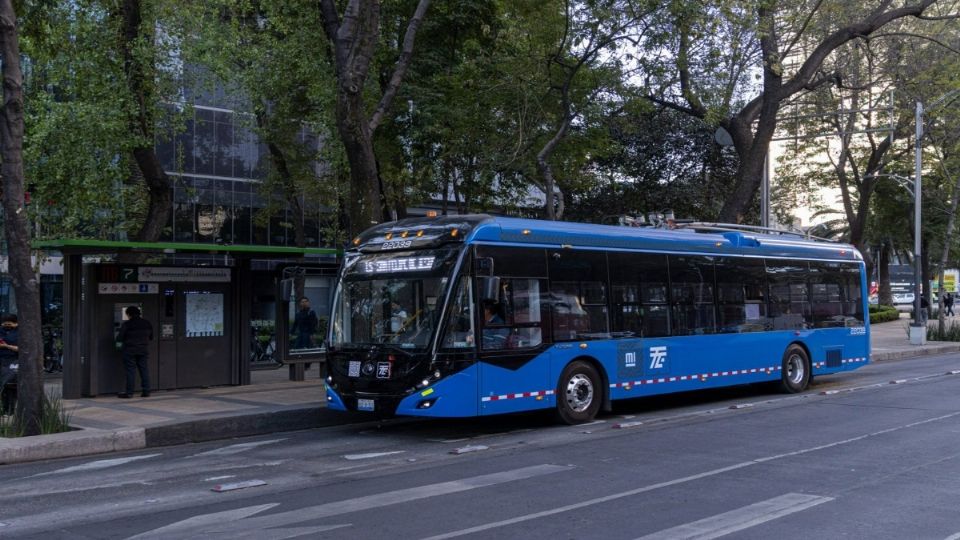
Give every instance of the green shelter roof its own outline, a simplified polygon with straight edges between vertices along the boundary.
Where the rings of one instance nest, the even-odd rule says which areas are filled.
[[[188,252],[193,253],[218,253],[253,256],[260,255],[272,257],[285,256],[297,257],[311,255],[342,255],[342,250],[334,248],[307,248],[276,246],[189,243],[185,242],[144,242],[77,239],[56,239],[52,240],[36,240],[32,242],[33,249],[48,249],[69,252],[97,253],[123,251],[140,251],[166,253]]]

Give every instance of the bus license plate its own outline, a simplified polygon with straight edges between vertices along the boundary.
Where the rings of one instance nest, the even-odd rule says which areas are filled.
[[[375,407],[374,400],[372,399],[358,399],[358,411],[374,411]]]

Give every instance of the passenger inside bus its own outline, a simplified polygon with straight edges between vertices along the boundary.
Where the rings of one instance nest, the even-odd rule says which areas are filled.
[[[507,348],[507,339],[511,330],[498,326],[506,324],[503,318],[499,313],[499,303],[491,300],[484,300],[483,305],[484,316],[483,314],[484,327],[482,335],[482,346],[484,350],[499,349]]]

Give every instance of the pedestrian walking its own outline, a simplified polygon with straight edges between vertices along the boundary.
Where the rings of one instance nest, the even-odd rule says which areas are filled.
[[[945,314],[948,316],[954,316],[953,307],[954,301],[954,297],[952,292],[947,292],[944,298],[944,302]]]
[[[142,318],[140,309],[136,306],[130,306],[125,309],[128,320],[122,324],[117,339],[120,348],[125,369],[125,392],[117,394],[119,398],[130,398],[134,392],[136,372],[139,371],[141,382],[141,397],[150,397],[150,386],[148,360],[148,347],[153,338],[153,330],[150,322]]]
[[[0,404],[3,414],[12,414],[15,405],[17,395],[18,347],[19,338],[18,327],[18,318],[16,314],[5,314],[0,319],[0,395]]]
[[[920,300],[920,312],[918,322],[923,325],[927,324],[928,319],[929,309],[929,302],[926,296],[921,295]]]

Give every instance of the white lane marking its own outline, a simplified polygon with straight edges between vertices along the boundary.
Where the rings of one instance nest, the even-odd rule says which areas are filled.
[[[279,505],[279,502],[261,505],[253,506],[197,516],[131,537],[127,540],[138,540],[197,537],[205,535],[224,537],[228,535],[233,540],[255,539],[280,540],[299,537],[350,526],[350,524],[342,524],[287,528],[267,528],[256,521],[270,520],[271,516],[250,517]],[[296,522],[311,519],[308,515],[285,525],[278,522],[277,526],[292,525]]]
[[[286,438],[280,438],[282,439],[277,439],[244,443],[236,444],[196,454],[187,457],[212,456],[218,456],[233,455],[261,446],[272,444],[286,440]]]
[[[833,497],[828,497],[791,493],[724,513],[643,536],[637,540],[710,540],[753,527],[757,525],[831,501]]]
[[[206,478],[203,481],[207,482],[227,479],[236,477],[234,476],[236,475],[221,475],[223,476],[218,476]]]
[[[267,482],[262,480],[247,480],[249,481],[244,481],[227,484],[222,484],[216,485],[210,490],[216,492],[226,492],[260,486],[267,485]]]
[[[544,464],[490,474],[365,496],[256,517],[249,517],[274,507],[280,503],[273,503],[208,514],[203,514],[134,536],[130,540],[139,540],[193,537],[205,532],[245,532],[252,538],[273,538],[267,535],[274,531],[273,527],[289,527],[305,521],[317,520],[337,515],[368,510],[438,496],[447,495],[570,470],[573,467]],[[344,527],[349,525],[336,525],[331,527]]]
[[[959,416],[960,411],[944,415],[835,442],[781,454],[764,457],[700,473],[605,496],[534,513],[523,515],[508,519],[428,537],[422,540],[440,540],[462,536],[563,513],[664,488],[689,482],[780,459],[814,452],[855,442],[869,438]]]
[[[960,533],[956,533],[946,538],[945,540],[960,540]]]
[[[103,460],[99,460],[84,464],[65,468],[45,473],[36,474],[32,476],[41,476],[93,470],[98,470],[117,466],[162,455],[162,453],[152,454]]]
[[[450,451],[449,454],[460,455],[475,452],[487,450],[490,448],[484,445],[467,445],[469,446],[460,447]]]
[[[370,459],[403,453],[406,451],[391,451],[389,452],[368,453],[360,454],[352,454],[344,455],[343,457],[348,460],[357,460]]]

